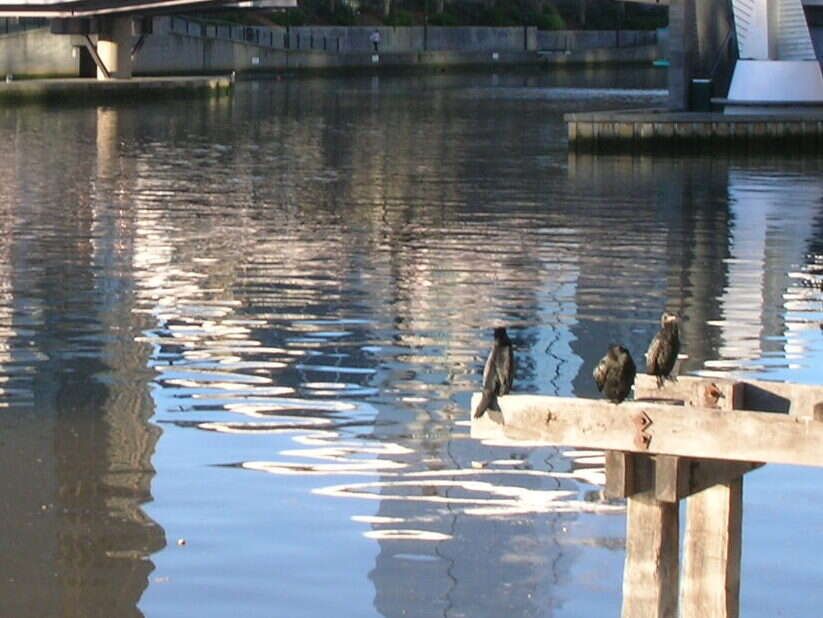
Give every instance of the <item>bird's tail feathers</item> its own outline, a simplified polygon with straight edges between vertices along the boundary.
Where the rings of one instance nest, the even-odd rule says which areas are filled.
[[[481,417],[487,409],[494,411],[500,411],[496,396],[494,391],[484,390],[480,401],[474,413],[475,418]]]

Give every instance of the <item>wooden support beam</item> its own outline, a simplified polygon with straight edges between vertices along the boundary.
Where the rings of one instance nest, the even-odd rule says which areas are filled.
[[[647,455],[617,451],[606,451],[605,455],[606,481],[605,491],[608,496],[614,498],[626,498],[638,493],[649,491],[653,486],[653,466],[651,457]]]
[[[737,618],[739,614],[739,594],[742,539],[742,495],[743,479],[740,477],[728,483],[716,485],[688,498],[680,595],[680,618],[702,618],[708,616],[720,618]]]
[[[655,457],[654,483],[655,495],[658,500],[666,502],[677,502],[689,493],[690,468],[688,459],[669,455],[659,455]]]
[[[740,478],[746,473],[761,467],[762,463],[703,459],[699,460],[689,459],[689,475],[688,494],[680,497],[683,498],[694,495],[716,485],[726,484]]]
[[[701,459],[721,459],[737,461],[823,466],[823,425],[812,418],[743,411],[723,411],[699,407],[674,406],[640,402],[626,402],[616,405],[606,401],[529,395],[508,395],[497,399],[502,411],[498,413],[488,413],[478,419],[472,418],[472,436],[478,438],[506,438],[554,445],[561,444],[571,446],[652,454],[678,455]],[[474,394],[472,405],[476,405],[479,394]]]
[[[627,499],[627,529],[626,552],[624,571],[622,618],[677,618],[679,565],[679,503],[666,503],[656,500],[652,492],[643,492]]]
[[[626,498],[641,492],[653,491],[656,499],[665,502],[674,502],[691,496],[715,485],[724,484],[739,478],[746,473],[761,467],[762,463],[687,458],[664,455],[653,456],[615,451],[606,451],[605,456],[606,479],[605,492],[610,498]]]

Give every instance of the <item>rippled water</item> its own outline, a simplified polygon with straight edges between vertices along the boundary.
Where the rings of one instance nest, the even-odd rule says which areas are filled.
[[[65,109],[28,107],[0,109],[0,436],[0,552],[0,614],[12,616],[611,616],[619,612],[625,523],[624,504],[602,497],[602,453],[469,440],[467,408],[496,324],[507,324],[518,354],[517,391],[596,397],[590,371],[609,341],[623,341],[640,360],[664,307],[684,315],[684,372],[725,372],[819,384],[823,339],[823,158],[777,155],[592,156],[567,152],[562,112],[660,104],[663,74],[653,71],[573,72],[326,78],[240,84],[231,98]],[[742,603],[744,616],[815,615],[823,531],[813,506],[822,498],[818,471],[771,466],[747,476]]]

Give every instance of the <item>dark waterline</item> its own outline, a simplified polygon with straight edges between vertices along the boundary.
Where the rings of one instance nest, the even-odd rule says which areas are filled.
[[[610,341],[623,342],[640,364],[663,308],[682,313],[686,372],[719,372],[820,383],[823,159],[806,155],[579,155],[566,151],[564,111],[657,105],[663,101],[664,73],[649,69],[375,76],[242,83],[231,98],[64,109],[25,107],[0,109],[0,388],[0,616],[593,616],[619,613],[625,515],[623,505],[602,496],[602,456],[595,452],[481,443],[468,439],[467,410],[496,324],[507,324],[518,352],[517,391],[597,397],[590,371]],[[770,466],[747,477],[742,615],[814,615],[820,602],[818,552],[823,549],[812,506],[822,498],[815,470]]]

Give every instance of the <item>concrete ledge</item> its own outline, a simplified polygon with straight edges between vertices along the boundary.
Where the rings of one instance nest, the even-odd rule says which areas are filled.
[[[700,113],[653,109],[565,114],[564,118],[567,123],[569,143],[573,148],[626,149],[691,144],[698,146],[770,146],[777,142],[790,142],[805,149],[823,150],[823,111],[808,110],[782,114],[766,113],[728,115],[720,113]]]
[[[602,48],[567,51],[543,51],[537,52],[543,61],[549,64],[614,64],[639,63],[651,65],[656,59],[660,58],[662,52],[658,44],[645,46],[620,48]]]
[[[231,89],[233,82],[229,76],[183,76],[179,77],[136,78],[120,80],[103,80],[80,78],[12,81],[8,82],[0,82],[0,102],[36,101],[51,102],[60,102],[71,100],[103,99],[108,100],[152,96],[174,96],[195,92],[221,94]]]
[[[534,51],[478,51],[474,52],[440,51],[381,53],[361,53],[333,54],[300,51],[289,53],[283,68],[287,70],[332,68],[352,68],[413,67],[423,65],[432,67],[453,66],[469,66],[503,64],[536,64],[540,62],[539,56]]]

